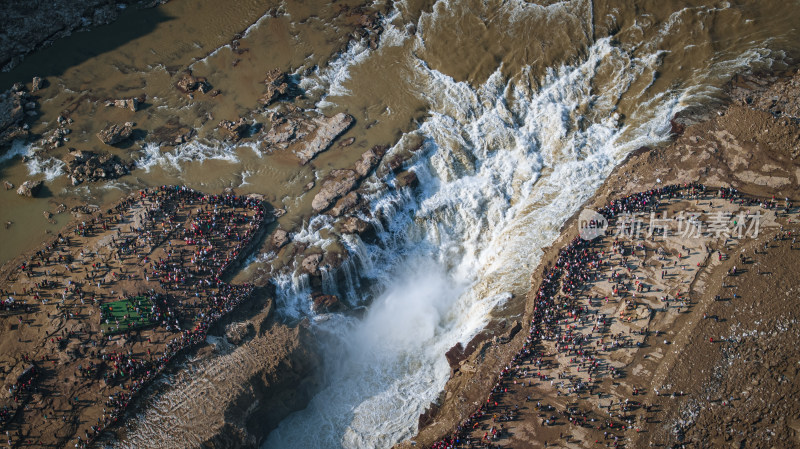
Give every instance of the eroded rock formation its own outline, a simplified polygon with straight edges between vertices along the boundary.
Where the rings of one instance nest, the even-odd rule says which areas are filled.
[[[314,292],[311,296],[313,303],[313,309],[319,313],[328,313],[337,311],[341,309],[342,305],[338,297],[334,295],[329,295],[318,292]]]
[[[266,107],[283,95],[285,95],[289,89],[289,80],[287,74],[276,68],[267,72],[264,82],[267,88],[266,93],[257,101]]]
[[[23,122],[28,112],[35,114],[36,104],[31,98],[22,85],[16,84],[12,88],[0,94],[0,147],[5,145],[18,138],[26,138],[28,135],[28,126]]]
[[[277,249],[279,249],[289,243],[289,237],[288,232],[284,230],[279,228],[274,233],[271,241],[273,246]]]
[[[316,155],[328,149],[334,140],[351,126],[354,121],[353,117],[344,113],[339,113],[330,118],[322,117],[314,120],[315,129],[311,134],[310,138],[301,143],[300,147],[293,153],[300,159],[302,166],[311,161]]]
[[[72,185],[78,185],[83,182],[116,179],[129,173],[130,169],[129,165],[121,161],[118,156],[109,154],[99,154],[88,151],[81,151],[72,149],[64,160],[67,164],[68,171]]]
[[[358,175],[354,170],[346,169],[338,169],[331,172],[324,182],[320,190],[315,196],[312,201],[312,207],[315,212],[321,212],[327,209],[337,200],[352,190],[356,185],[359,179]]]
[[[243,117],[235,121],[223,120],[219,123],[219,127],[225,136],[225,138],[234,141],[239,141],[249,133],[250,126]]]
[[[17,193],[22,196],[33,197],[37,195],[43,184],[44,183],[40,180],[35,181],[31,180],[27,180],[18,188]]]
[[[132,98],[112,100],[107,101],[105,105],[108,107],[113,106],[118,108],[127,109],[135,112],[139,109],[140,105],[143,101],[138,98],[134,97]]]
[[[312,201],[312,207],[315,212],[321,212],[326,210],[332,206],[335,202],[349,193],[357,186],[358,182],[367,176],[377,166],[385,152],[385,147],[380,146],[376,146],[362,154],[362,156],[356,163],[353,169],[341,169],[333,170],[324,181],[320,190],[315,196]],[[354,207],[358,199],[357,197],[352,197],[347,200],[342,202],[333,213],[334,217],[340,215],[347,209]]]
[[[74,1],[56,0],[50,2],[32,1],[28,2],[18,1],[0,2],[0,15],[7,26],[0,27],[0,69],[9,70],[18,64],[30,52],[47,45],[60,38],[68,36],[74,31],[114,22],[123,10],[119,5],[136,5],[146,7],[164,3],[168,0],[88,0]]]
[[[132,122],[127,122],[122,125],[114,124],[109,125],[98,133],[97,134],[98,139],[105,144],[110,145],[115,145],[127,139],[132,135],[134,123]]]
[[[197,91],[203,93],[207,93],[212,90],[212,86],[210,85],[205,77],[194,77],[190,69],[184,73],[178,80],[175,85],[178,90],[185,94],[191,94]]]

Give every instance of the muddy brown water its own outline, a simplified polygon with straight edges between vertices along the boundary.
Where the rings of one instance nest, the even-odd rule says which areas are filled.
[[[269,201],[288,208],[285,225],[297,225],[310,214],[310,198],[296,202],[307,182],[335,167],[345,166],[373,144],[393,144],[404,131],[412,130],[429,109],[429,94],[414,76],[413,64],[423,63],[445,75],[478,86],[499,69],[505,77],[526,80],[533,90],[546,70],[581,59],[595,40],[609,36],[631,56],[654,54],[660,59],[657,70],[638,78],[617,103],[623,118],[664,92],[700,84],[722,85],[727,75],[711,65],[751,51],[775,58],[796,56],[798,9],[782,2],[610,2],[606,1],[536,2],[439,2],[410,0],[389,6],[381,2],[365,5],[364,12],[388,10],[395,37],[384,36],[380,51],[363,51],[363,62],[347,68],[347,96],[331,92],[321,110],[328,114],[343,110],[355,116],[358,123],[344,136],[358,139],[353,147],[325,152],[309,167],[285,164],[242,147],[234,151],[239,161],[210,160],[178,163],[176,167],[138,170],[114,183],[120,190],[176,182],[215,192],[227,187],[266,194]],[[20,80],[27,82],[35,75],[44,76],[50,85],[40,92],[40,116],[31,121],[34,134],[50,129],[61,112],[68,108],[75,122],[65,147],[50,152],[56,157],[70,148],[109,151],[126,159],[137,159],[147,136],[116,149],[102,145],[93,135],[108,123],[134,121],[145,134],[173,120],[198,131],[198,140],[216,145],[214,129],[221,119],[235,119],[257,108],[265,71],[275,67],[303,74],[325,65],[345,48],[360,14],[353,13],[359,1],[260,2],[245,0],[226,2],[174,0],[157,8],[125,11],[117,22],[73,35],[31,55],[10,72],[0,74],[3,89]],[[52,203],[81,200],[102,205],[120,196],[101,183],[72,189],[62,176],[48,183],[49,195],[39,200],[19,199],[9,191],[0,195],[0,223],[14,222],[4,232],[0,262],[36,245],[46,231],[52,232],[67,220],[57,217],[54,225],[42,218],[42,210],[52,210]],[[173,88],[178,75],[189,67],[223,93],[213,98],[198,93],[191,100]],[[103,106],[104,100],[144,95],[148,97],[143,109],[137,112]],[[29,176],[18,159],[0,166],[0,176],[18,185]],[[325,94],[330,82],[319,82],[295,103],[311,108]],[[599,92],[609,82],[600,71],[594,81]],[[229,44],[237,34],[244,34],[236,51]],[[401,40],[397,33],[416,36]]]
[[[291,71],[324,64],[334,53],[345,49],[351,33],[361,16],[358,1],[296,3],[240,1],[221,3],[210,1],[191,2],[178,0],[150,9],[125,11],[117,22],[65,38],[27,58],[11,72],[0,74],[0,84],[4,89],[21,80],[28,83],[33,76],[43,76],[48,86],[35,94],[40,98],[39,116],[30,123],[35,136],[52,128],[65,109],[74,121],[65,146],[51,151],[47,156],[61,157],[70,148],[110,152],[130,161],[139,158],[148,134],[172,121],[196,130],[199,139],[209,146],[217,146],[214,130],[221,119],[234,120],[261,106],[256,101],[265,91],[262,81],[267,71],[274,68]],[[115,189],[126,191],[142,186],[181,183],[216,192],[226,187],[239,187],[247,176],[246,191],[264,193],[273,204],[299,196],[302,187],[314,178],[313,169],[254,154],[253,150],[226,145],[225,151],[237,155],[237,164],[214,159],[193,163],[191,156],[177,164],[137,171],[110,184],[71,186],[63,175],[47,181],[48,189],[40,199],[19,199],[10,190],[0,197],[0,222],[13,222],[4,232],[0,261],[7,261],[16,254],[35,245],[46,231],[53,232],[68,219],[58,218],[54,226],[41,217],[44,210],[54,210],[52,203],[83,201],[105,205],[121,195]],[[116,147],[104,146],[94,135],[107,124],[134,121],[141,137]],[[196,92],[193,99],[173,87],[181,73],[188,69],[206,78],[222,94],[213,97]],[[30,177],[29,171],[18,158],[0,165],[0,177],[18,185]],[[105,101],[143,95],[148,97],[138,112],[104,106]],[[238,35],[243,35],[235,52],[229,44]],[[299,216],[290,214],[283,221],[294,224]],[[310,100],[298,99],[297,104],[314,106]],[[379,140],[389,143],[389,136],[380,136]],[[323,170],[331,161],[321,160]],[[365,143],[353,147],[364,151]]]
[[[173,0],[154,9],[125,11],[117,22],[66,38],[26,58],[15,70],[0,74],[0,89],[38,74],[50,84],[39,93],[39,116],[29,120],[35,135],[51,129],[60,113],[68,109],[74,121],[68,143],[40,158],[60,157],[70,148],[109,152],[140,163],[140,168],[113,182],[71,186],[63,175],[49,179],[42,199],[20,198],[12,191],[0,191],[0,263],[37,246],[48,232],[55,232],[70,219],[68,214],[55,215],[51,224],[41,215],[44,210],[52,211],[61,203],[109,204],[131,189],[162,184],[180,184],[215,193],[232,186],[239,193],[262,193],[273,206],[287,209],[279,224],[295,230],[311,217],[311,200],[329,170],[350,166],[362,152],[376,144],[394,145],[433,114],[478,115],[474,108],[453,108],[464,92],[439,88],[461,81],[475,93],[494,77],[518,87],[524,98],[538,92],[547,76],[597,56],[589,82],[571,111],[562,112],[570,126],[587,128],[616,112],[622,136],[635,136],[654,118],[650,111],[670,97],[687,98],[675,108],[702,107],[721,100],[723,86],[737,70],[781,70],[800,57],[800,7],[777,1],[483,1],[412,0],[363,4],[357,0],[284,2]],[[221,119],[232,120],[244,116],[269,128],[269,120],[257,101],[265,90],[261,80],[272,67],[294,73],[303,92],[290,103],[330,115],[344,110],[357,120],[342,138],[355,137],[352,147],[333,147],[303,167],[278,154],[262,154],[250,138],[236,145],[221,141],[215,129]],[[363,13],[382,12],[384,29],[378,49],[350,41]],[[119,147],[103,146],[94,135],[108,123],[135,121],[138,138]],[[190,145],[158,148],[152,143],[156,129],[174,122],[198,132]],[[190,98],[173,87],[181,73],[189,68],[222,92],[217,97],[196,93]],[[0,164],[0,177],[18,185],[26,179],[45,177],[18,157]],[[546,184],[572,150],[568,146],[545,157],[538,183]],[[136,112],[104,106],[105,100],[144,95],[148,96],[143,108]],[[507,93],[504,99],[510,111],[496,111],[510,127],[524,127],[514,105],[526,100]],[[474,164],[453,139],[452,163]],[[558,147],[564,139],[554,133],[553,139],[536,142],[544,147]],[[540,203],[533,202],[530,208],[545,207],[555,193],[544,192]],[[599,41],[611,49],[597,57]],[[316,179],[315,188],[304,194],[304,186]],[[552,103],[571,101],[553,94]],[[229,44],[240,34],[238,47]],[[514,285],[519,294],[527,285]],[[504,151],[502,141],[494,149]]]

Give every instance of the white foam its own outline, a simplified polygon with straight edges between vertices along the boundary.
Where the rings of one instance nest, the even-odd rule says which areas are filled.
[[[402,20],[402,15],[396,7],[382,22],[384,29],[380,38],[380,46],[385,47],[398,47],[404,45],[406,41],[410,36],[409,30],[406,27]]]
[[[43,175],[45,181],[51,181],[64,173],[64,168],[66,165],[62,160],[49,156],[44,156],[45,151],[35,151],[32,145],[28,144],[28,150],[26,155],[30,158],[25,162],[30,176]]]
[[[372,53],[367,39],[362,39],[357,41],[353,40],[349,43],[347,49],[329,61],[327,65],[316,69],[314,73],[301,79],[298,87],[306,91],[306,95],[320,98],[316,105],[319,109],[334,105],[327,97],[345,96],[352,95],[351,91],[346,85],[350,78],[350,72],[352,68],[365,62]],[[379,46],[384,45],[385,41],[390,46],[400,46],[409,35],[390,23],[400,14],[397,10],[393,10],[388,16],[382,18],[380,22],[384,29],[379,41]]]
[[[551,70],[532,96],[529,86],[517,86],[504,79],[499,70],[477,89],[460,83],[418,61],[415,80],[433,108],[428,117],[414,134],[425,141],[422,151],[409,166],[419,177],[422,192],[414,197],[405,190],[395,191],[378,188],[369,196],[373,217],[382,217],[389,226],[384,229],[379,218],[370,219],[379,230],[380,244],[367,244],[352,236],[343,240],[354,262],[343,268],[345,276],[371,280],[374,291],[346,301],[357,306],[370,297],[376,297],[364,320],[337,318],[316,321],[320,333],[329,337],[325,370],[331,381],[306,409],[289,417],[270,437],[265,447],[386,447],[415,433],[416,418],[443,388],[450,370],[443,354],[457,342],[466,343],[486,324],[491,310],[511,296],[512,291],[525,292],[530,266],[538,260],[539,250],[556,237],[558,228],[595,190],[617,162],[633,147],[666,138],[668,118],[678,97],[662,99],[637,132],[628,130],[612,117],[617,98],[625,93],[635,77],[644,75],[658,59],[638,60],[614,65],[614,78],[602,96],[592,94],[594,75],[607,60],[628,57],[605,39],[593,45],[584,63]],[[309,311],[307,277],[298,277],[304,284],[295,284],[285,275],[278,284],[280,310],[295,318]],[[318,240],[322,228],[331,228],[327,218],[314,218],[294,240],[324,246],[329,242]],[[588,98],[594,103],[589,115],[580,117],[573,111]],[[348,285],[346,295],[357,289]]]
[[[242,187],[250,184],[249,179],[253,177],[254,173],[250,170],[244,170],[241,174],[241,181],[238,187]]]
[[[416,416],[443,387],[450,368],[441,355],[464,336],[455,330],[475,326],[475,322],[482,323],[490,310],[509,296],[505,295],[487,298],[468,307],[458,303],[465,284],[447,275],[435,262],[423,258],[408,264],[409,271],[397,274],[397,283],[374,302],[363,321],[337,314],[314,320],[316,332],[322,335],[323,351],[326,355],[324,367],[329,386],[316,396],[308,409],[313,413],[323,410],[327,418],[314,423],[322,427],[301,432],[296,431],[308,424],[308,415],[302,412],[291,416],[270,437],[267,447],[388,447],[400,436],[410,436],[414,431],[414,420],[397,419],[398,416]],[[408,395],[410,389],[420,394]]]
[[[636,57],[607,38],[595,41],[580,64],[550,68],[535,91],[531,86],[513,84],[502,77],[500,68],[479,88],[454,80],[417,59],[413,83],[432,107],[420,129],[403,137],[392,151],[407,146],[406,140],[424,140],[423,148],[408,166],[420,179],[421,192],[414,197],[406,190],[386,190],[379,182],[367,183],[372,213],[365,217],[379,230],[379,244],[366,244],[353,235],[342,239],[352,259],[340,269],[346,284],[343,288],[332,282],[335,272],[327,273],[324,287],[331,293],[344,294],[348,303],[356,306],[376,297],[365,320],[331,317],[316,322],[323,341],[330,339],[325,369],[332,380],[307,409],[291,416],[271,435],[265,447],[387,447],[415,432],[416,418],[442,389],[448,372],[443,353],[456,342],[466,343],[487,321],[489,311],[513,292],[524,293],[529,287],[529,274],[545,247],[556,238],[563,223],[589,199],[623,157],[636,148],[664,141],[669,136],[669,120],[684,107],[707,101],[719,80],[757,62],[769,65],[771,54],[757,48],[715,63],[702,74],[666,91],[652,91],[663,52],[638,52]],[[309,312],[307,276],[298,284],[286,277],[278,284],[279,304],[296,317]],[[310,245],[328,245],[318,240],[321,228],[331,229],[328,217],[313,219],[298,237]],[[622,121],[615,106],[627,95],[637,100],[637,107]],[[356,296],[362,280],[370,281],[373,289]],[[422,265],[422,272],[407,268]],[[597,73],[605,74],[600,85]]]
[[[706,83],[739,70],[743,64],[766,58],[761,50],[712,62],[712,68],[672,89],[653,93],[655,74],[662,59],[657,51],[632,53],[603,38],[594,43],[575,65],[550,68],[534,87],[507,81],[499,68],[483,85],[476,87],[452,79],[414,56],[425,43],[420,25],[407,57],[413,78],[407,81],[430,103],[430,112],[417,130],[402,137],[388,155],[422,139],[424,147],[405,165],[421,180],[419,191],[386,189],[383,183],[368,179],[364,184],[371,213],[360,216],[377,228],[378,242],[368,243],[355,236],[341,237],[350,258],[338,269],[322,266],[324,292],[337,294],[349,306],[370,308],[362,319],[339,314],[315,315],[311,309],[309,276],[298,271],[275,277],[278,312],[288,318],[310,317],[324,353],[325,386],[305,410],[289,416],[270,436],[264,447],[387,447],[414,434],[418,416],[443,388],[449,371],[444,352],[457,342],[466,343],[487,323],[492,309],[529,288],[529,276],[543,249],[557,237],[561,225],[593,194],[623,157],[637,147],[662,142],[669,133],[669,120],[678,111],[711,95]],[[349,94],[347,83],[352,68],[367,61],[370,51],[357,42],[325,69],[304,80],[304,90],[319,89],[331,96]],[[295,242],[325,249],[334,243],[331,217],[315,216],[292,237]],[[627,96],[639,104],[621,121],[615,106]],[[384,34],[396,44],[409,36],[397,30]],[[433,9],[435,14],[446,9],[442,0]],[[271,253],[258,258],[263,262],[275,256]],[[531,79],[528,73],[514,79]]]
[[[143,145],[141,155],[136,161],[136,166],[148,172],[158,166],[164,169],[178,172],[182,171],[183,165],[190,162],[202,163],[206,160],[218,160],[233,163],[240,162],[235,150],[241,146],[247,146],[247,144],[233,145],[225,142],[209,143],[194,140],[175,147],[168,151],[162,151],[159,145],[151,142]]]
[[[15,139],[10,147],[5,154],[0,155],[0,164],[4,163],[16,157],[20,156],[25,156],[30,155],[30,145],[25,143],[25,141],[21,139]]]

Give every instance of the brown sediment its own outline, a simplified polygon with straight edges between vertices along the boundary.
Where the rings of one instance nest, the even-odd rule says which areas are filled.
[[[799,317],[792,293],[800,284],[794,265],[800,256],[794,237],[800,231],[796,206],[784,213],[784,198],[795,204],[800,200],[800,167],[795,161],[798,130],[796,111],[799,73],[737,77],[730,86],[731,104],[698,117],[684,116],[673,122],[684,128],[672,143],[662,148],[644,148],[629,155],[586,206],[597,210],[609,202],[641,191],[645,186],[708,184],[707,192],[661,200],[659,215],[697,212],[707,223],[719,211],[734,219],[739,211],[762,214],[758,238],[725,239],[713,235],[697,238],[622,239],[631,272],[627,272],[611,236],[592,243],[591,250],[605,252],[603,268],[589,270],[591,279],[570,303],[570,310],[579,310],[578,320],[565,313],[554,328],[561,336],[580,333],[590,338],[580,354],[556,348],[553,342],[533,340],[526,348],[534,352],[511,362],[526,342],[535,294],[564,247],[578,235],[577,216],[568,221],[560,238],[546,252],[531,281],[534,288],[525,301],[525,330],[509,342],[501,338],[503,330],[497,324],[476,337],[477,351],[452,359],[453,374],[439,402],[421,418],[420,431],[413,441],[426,448],[433,444],[482,407],[484,415],[468,422],[476,428],[461,437],[479,439],[497,429],[500,436],[488,441],[506,447],[542,447],[546,442],[562,447],[594,447],[618,442],[628,447],[678,444],[794,447],[797,443],[796,422],[789,417],[798,415],[796,368],[800,355],[793,342],[799,335],[791,324]],[[586,321],[587,314],[606,313],[608,330],[601,334]],[[717,196],[719,187],[738,189],[746,204]],[[615,297],[609,275],[615,271],[627,288]],[[578,380],[591,387],[591,394],[568,389]],[[602,338],[605,345],[621,343],[618,349],[593,346]],[[636,292],[637,282],[648,286],[647,292]],[[588,376],[585,368],[598,361]],[[659,279],[662,266],[668,278]],[[643,243],[648,250],[635,249]]]
[[[216,144],[216,129],[221,120],[234,121],[262,108],[259,99],[286,90],[276,101],[310,108],[319,100],[294,91],[284,76],[270,76],[268,86],[262,84],[269,69],[301,78],[327,64],[356,40],[374,49],[383,33],[382,14],[397,7],[403,15],[392,24],[414,36],[419,25],[426,43],[418,58],[412,55],[414,37],[372,53],[369,62],[351,68],[350,95],[335,95],[335,106],[320,106],[328,116],[347,112],[357,120],[340,140],[358,139],[358,145],[338,146],[314,158],[313,167],[298,168],[277,155],[252,156],[246,148],[235,148],[241,163],[213,161],[182,163],[181,183],[209,192],[243,184],[244,172],[248,172],[248,189],[266,195],[272,203],[299,198],[310,181],[351,163],[365,148],[397,141],[402,132],[415,129],[430,107],[424,85],[413,79],[413,65],[421,59],[443,74],[479,87],[501,64],[502,75],[535,87],[549,68],[579,60],[597,38],[613,35],[623,52],[648,53],[640,43],[658,40],[668,52],[657,73],[643,75],[619,102],[620,112],[634,129],[631,111],[672,84],[694,86],[696,80],[697,62],[712,60],[720,42],[730,55],[751,49],[753,43],[772,39],[772,33],[792,35],[795,12],[757,1],[744,12],[738,8],[705,8],[701,2],[687,8],[684,1],[647,6],[653,22],[638,27],[639,10],[600,2],[591,7],[545,2],[510,11],[501,3],[469,1],[459,8],[472,13],[454,15],[426,0],[401,4],[364,2],[356,0],[297,2],[238,0],[221,5],[209,0],[188,1],[180,0],[143,11],[129,8],[115,25],[73,35],[29,56],[13,71],[0,76],[4,88],[19,80],[33,85],[34,74],[45,81],[35,93],[43,100],[37,119],[28,121],[32,135],[61,143],[67,137],[70,143],[41,153],[41,157],[63,158],[69,146],[84,151],[96,151],[95,134],[109,123],[137,122],[137,133],[113,153],[126,163],[139,157],[142,143],[161,144],[165,153],[190,140]],[[40,220],[44,202],[33,200],[25,204],[0,196],[0,220],[6,221],[10,210],[22,209],[26,226],[12,226],[5,234],[16,243],[0,249],[0,260],[7,260],[50,227]],[[118,182],[126,189],[176,182],[173,169],[157,166],[146,173],[141,169]],[[310,195],[287,208],[281,222],[288,230],[313,215]],[[175,87],[187,69],[213,86],[212,91],[183,93]],[[69,136],[51,136],[54,125],[62,114],[74,119]],[[64,178],[50,182],[53,194],[62,198],[76,194]],[[26,179],[23,168],[4,166],[2,176],[17,185]],[[84,186],[81,196],[99,204],[111,201],[105,192]],[[602,91],[610,82],[604,69],[593,78],[593,89]],[[132,108],[106,107],[109,100],[126,100],[144,98]],[[256,115],[250,124],[268,130],[272,122]],[[745,32],[751,39],[738,45],[726,36]],[[666,42],[659,32],[667,20],[672,31]],[[696,8],[705,14],[688,14]],[[591,109],[584,102],[580,111]]]

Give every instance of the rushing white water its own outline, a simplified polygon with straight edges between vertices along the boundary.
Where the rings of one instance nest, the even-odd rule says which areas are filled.
[[[12,142],[11,148],[4,154],[0,155],[0,164],[4,163],[16,157],[29,155],[30,151],[30,146],[26,144],[24,140],[20,139],[17,139]]]
[[[64,168],[66,165],[63,161],[54,157],[46,157],[33,154],[26,163],[28,171],[31,176],[43,175],[45,181],[51,181],[62,175],[64,172]]]
[[[321,110],[348,96],[360,96],[359,67],[391,51],[391,62],[429,111],[417,129],[403,136],[387,157],[425,143],[405,166],[417,174],[421,187],[415,191],[394,188],[392,179],[366,180],[371,214],[362,216],[378,230],[378,242],[368,243],[353,235],[335,236],[330,216],[319,215],[291,237],[294,242],[323,249],[342,243],[350,255],[339,268],[321,267],[323,292],[336,294],[352,307],[367,307],[363,316],[312,313],[309,276],[293,274],[276,277],[278,312],[289,318],[311,317],[324,357],[322,388],[306,409],[289,416],[269,436],[265,448],[307,447],[383,448],[414,435],[418,416],[441,392],[450,370],[443,354],[457,342],[466,343],[487,324],[493,310],[529,289],[529,276],[543,249],[555,239],[561,226],[589,198],[630,150],[666,139],[670,120],[679,110],[714,97],[712,85],[765,55],[755,48],[741,55],[725,55],[670,86],[659,86],[657,73],[666,53],[657,39],[669,35],[685,10],[664,23],[656,40],[629,49],[609,38],[599,39],[564,66],[551,68],[542,76],[532,74],[535,69],[524,68],[509,79],[501,66],[480,86],[458,81],[432,67],[422,54],[432,28],[457,7],[442,0],[420,18],[413,33],[396,10],[385,19],[380,48],[373,52],[365,41],[352,43],[340,56],[302,80],[300,86]],[[168,435],[153,447],[173,447],[191,431],[197,415],[176,413],[194,408],[192,404],[224,403],[230,385],[242,384],[237,367],[245,363],[236,353],[211,359],[187,382],[160,397],[143,419],[130,447]],[[164,152],[155,145],[146,146],[137,164],[147,172],[157,166],[179,177],[188,163],[211,159],[243,163],[238,146],[194,141]],[[545,8],[513,0],[504,4],[516,17],[541,10],[547,15],[569,5],[558,4]],[[264,173],[259,167],[241,171],[241,186]],[[253,258],[265,263],[277,256],[272,252]],[[577,11],[592,14],[591,2],[571,2],[585,5]],[[631,105],[623,119],[617,108],[624,101]],[[385,101],[386,113],[391,116],[391,101]]]
[[[250,146],[254,148],[255,144],[247,143],[234,145],[224,142],[213,144],[197,141],[191,141],[175,147],[171,150],[164,151],[157,143],[147,143],[143,146],[141,156],[135,161],[138,167],[148,172],[156,166],[178,173],[183,170],[186,163],[193,162],[201,163],[206,160],[218,160],[233,163],[240,162],[235,150],[243,146]]]
[[[381,230],[378,244],[369,245],[352,236],[344,239],[352,259],[345,268],[346,291],[332,283],[325,285],[354,306],[366,302],[351,278],[370,280],[376,296],[363,320],[336,315],[317,319],[316,328],[324,345],[326,385],[306,409],[289,417],[272,434],[264,447],[387,447],[414,434],[417,417],[442,389],[450,371],[443,354],[457,342],[465,343],[487,323],[491,309],[526,289],[526,279],[542,248],[554,239],[561,224],[587,200],[620,159],[632,149],[666,138],[669,120],[681,103],[677,94],[664,94],[639,118],[633,131],[614,117],[615,103],[638,77],[651,75],[659,58],[633,59],[606,39],[593,45],[583,63],[550,71],[537,91],[504,79],[499,71],[477,89],[447,77],[417,59],[415,75],[432,108],[429,118],[414,133],[426,139],[422,150],[409,166],[420,178],[422,191],[416,198],[406,190],[387,190],[376,184],[370,198],[374,216],[384,218],[387,228],[376,217],[371,220]],[[279,307],[289,317],[310,314],[307,278],[287,276],[279,280]],[[295,236],[295,240],[326,246],[318,231],[328,225],[328,218],[319,217]],[[612,70],[602,94],[594,94],[592,84],[598,71]],[[412,135],[406,135],[392,151],[401,150]],[[576,112],[584,102],[592,103],[584,115]]]
[[[607,37],[593,42],[577,63],[551,68],[532,86],[527,68],[509,81],[500,67],[480,87],[457,81],[429,66],[419,55],[425,44],[426,28],[452,9],[432,7],[432,13],[424,13],[413,36],[386,20],[386,35],[391,37],[392,47],[408,45],[409,84],[430,106],[427,117],[417,130],[405,135],[388,154],[410,148],[422,138],[424,146],[406,166],[420,178],[420,191],[389,189],[373,178],[369,198],[372,214],[363,217],[378,229],[378,243],[369,244],[352,235],[341,238],[351,257],[338,269],[323,268],[323,291],[336,294],[352,306],[370,305],[364,317],[315,316],[311,310],[308,275],[287,275],[277,279],[279,311],[289,317],[312,316],[325,358],[325,385],[306,409],[289,416],[270,436],[264,448],[310,447],[383,448],[414,435],[418,416],[441,393],[450,371],[443,353],[458,342],[466,343],[488,322],[492,309],[529,289],[529,274],[541,256],[541,249],[554,241],[562,224],[588,200],[625,156],[638,147],[660,143],[668,137],[670,119],[681,110],[715,98],[722,80],[758,61],[769,66],[769,55],[755,45],[740,54],[725,54],[674,85],[657,87],[658,70],[666,55],[658,44],[685,12],[678,12],[661,26],[653,43],[627,48]],[[358,95],[358,81],[351,79],[351,70],[372,56],[355,46],[314,80],[332,96]],[[333,242],[322,237],[331,224],[329,217],[319,216],[293,237],[297,241],[324,249]],[[617,108],[623,99],[633,105],[622,119]],[[513,2],[523,14],[534,7]]]
[[[59,159],[50,156],[46,156],[46,152],[42,151],[37,151],[33,144],[27,143],[21,139],[17,139],[12,142],[10,149],[4,154],[0,156],[0,165],[17,157],[25,157],[29,158],[25,162],[29,175],[33,176],[42,175],[45,181],[51,181],[64,173],[65,163]]]

